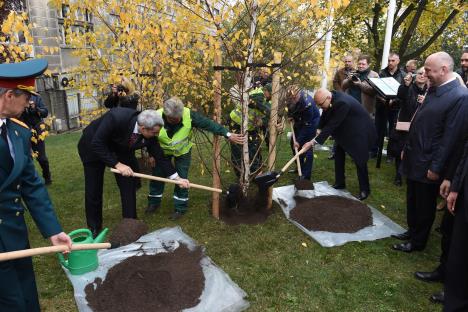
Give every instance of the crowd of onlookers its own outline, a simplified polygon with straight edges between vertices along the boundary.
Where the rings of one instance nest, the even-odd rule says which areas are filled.
[[[349,55],[344,57],[344,67],[339,69],[334,76],[333,85],[334,89],[346,93],[358,101],[374,121],[377,139],[369,151],[371,159],[384,150],[384,138],[388,137],[387,152],[387,161],[396,163],[394,185],[403,186],[402,176],[406,177],[407,231],[393,237],[404,241],[391,247],[396,251],[410,252],[423,250],[426,246],[430,232],[434,222],[437,208],[445,210],[439,230],[442,234],[441,245],[442,253],[439,266],[432,272],[416,272],[415,277],[421,280],[431,282],[435,281],[444,283],[444,290],[430,296],[433,302],[444,302],[444,311],[468,311],[468,159],[468,49],[462,52],[459,71],[454,71],[454,61],[450,55],[444,52],[435,53],[426,58],[419,66],[417,60],[407,60],[405,68],[400,68],[400,58],[396,53],[390,53],[387,66],[378,73],[370,70],[370,57],[363,55],[359,56],[355,68],[353,57]],[[396,97],[387,97],[376,91],[369,79],[377,77],[392,77],[400,84]],[[437,200],[440,195],[444,199],[444,203],[438,205]],[[332,154],[330,158],[337,157]]]

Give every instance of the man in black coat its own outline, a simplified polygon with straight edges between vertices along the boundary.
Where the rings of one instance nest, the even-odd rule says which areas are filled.
[[[85,181],[85,203],[87,224],[95,236],[102,228],[102,199],[104,170],[106,166],[119,170],[121,174],[115,174],[116,181],[120,190],[123,218],[136,218],[136,179],[132,177],[134,168],[137,168],[137,161],[134,154],[135,150],[146,147],[151,157],[156,161],[162,163],[161,167],[165,170],[165,176],[183,182],[180,186],[185,188],[189,186],[188,180],[180,178],[169,160],[165,158],[156,137],[164,123],[160,114],[154,110],[146,110],[141,113],[133,109],[117,107],[112,109],[86,127],[78,144],[78,151],[84,167]]]
[[[407,215],[408,231],[396,237],[400,239],[409,239],[409,241],[399,244],[393,245],[393,249],[406,252],[410,252],[414,250],[423,250],[426,245],[435,216],[436,206],[436,200],[439,192],[440,178],[449,156],[453,152],[454,146],[461,135],[468,111],[467,94],[466,88],[462,87],[453,74],[453,60],[446,52],[439,52],[431,55],[425,60],[425,74],[428,78],[431,86],[420,108],[416,113],[411,125],[406,144],[403,151],[402,164],[402,172],[407,178]]]
[[[367,164],[369,157],[369,151],[374,144],[376,139],[376,133],[374,125],[368,113],[358,101],[352,97],[344,93],[337,91],[332,91],[322,88],[315,93],[314,98],[316,103],[323,111],[319,124],[318,136],[304,145],[305,148],[309,148],[317,144],[323,144],[329,136],[333,136],[337,144],[335,154],[335,182],[334,189],[345,189],[345,152],[349,154],[353,159],[356,165],[358,178],[360,187],[360,193],[356,198],[363,200],[367,198],[370,193],[370,189]]]
[[[468,212],[468,143],[465,143],[464,154],[459,164],[451,186],[451,191],[447,199],[447,207],[451,213],[455,214],[455,218],[448,260],[444,291],[445,291],[444,312],[461,311],[468,311]]]

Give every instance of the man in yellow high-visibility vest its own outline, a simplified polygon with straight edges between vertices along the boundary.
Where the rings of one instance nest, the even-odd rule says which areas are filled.
[[[192,128],[208,131],[216,135],[223,136],[227,138],[230,142],[237,144],[243,144],[245,138],[238,134],[228,132],[226,128],[197,112],[185,107],[182,101],[177,97],[172,97],[164,102],[163,108],[159,110],[164,120],[164,126],[160,131],[158,139],[165,156],[174,160],[174,164],[178,175],[182,178],[187,178],[191,161],[192,135]],[[178,219],[187,211],[188,203],[188,189],[179,188],[176,184],[173,195],[175,211],[171,216],[172,221]],[[164,189],[164,182],[152,181],[150,183],[149,203],[146,212],[149,213],[154,213],[160,206]],[[163,171],[157,162],[153,170],[153,175],[158,176],[162,176]]]

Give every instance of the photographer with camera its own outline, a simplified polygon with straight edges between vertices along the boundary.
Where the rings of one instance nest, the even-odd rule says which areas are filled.
[[[349,73],[347,78],[343,81],[342,86],[343,92],[347,93],[353,97],[360,103],[361,103],[370,115],[371,117],[374,115],[376,94],[374,88],[367,82],[367,78],[376,78],[380,76],[377,73],[371,70],[370,69],[370,57],[366,55],[360,55],[358,58],[357,71],[353,71]]]
[[[42,118],[48,117],[48,110],[45,106],[42,99],[39,95],[32,95],[28,107],[26,107],[20,118],[31,130],[32,134],[31,143],[32,152],[37,155],[37,159],[41,167],[45,185],[49,185],[52,183],[50,170],[45,148],[45,137],[47,133],[46,126]]]
[[[116,107],[124,107],[133,109],[137,110],[139,99],[140,98],[139,93],[135,91],[135,87],[133,83],[126,77],[122,77],[119,84],[113,84],[111,87],[111,92],[107,97],[104,102],[105,107],[110,109]]]

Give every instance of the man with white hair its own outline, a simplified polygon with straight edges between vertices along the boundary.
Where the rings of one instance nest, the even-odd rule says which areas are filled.
[[[393,237],[408,241],[393,245],[393,249],[400,251],[409,252],[424,249],[426,245],[435,216],[439,187],[443,174],[446,169],[448,157],[454,152],[455,145],[462,136],[464,126],[468,121],[468,102],[467,89],[460,85],[453,74],[454,60],[446,52],[437,52],[427,58],[424,65],[425,73],[430,83],[430,87],[420,108],[414,115],[402,155],[402,172],[407,178],[407,214],[408,232]]]
[[[184,106],[183,102],[177,97],[172,97],[164,102],[163,108],[158,110],[164,121],[164,125],[160,130],[158,139],[165,156],[169,160],[174,160],[175,169],[180,177],[187,178],[191,161],[192,135],[192,129],[194,128],[207,131],[217,135],[226,137],[230,142],[241,145],[244,141],[244,137],[238,134],[228,132],[223,126]],[[175,212],[171,216],[171,220],[177,220],[187,211],[188,203],[188,190],[179,187],[177,184],[174,189],[174,196],[173,194]],[[150,181],[150,187],[149,202],[145,213],[153,213],[160,207],[165,183],[157,181]],[[156,161],[156,165],[153,169],[153,175],[160,176],[164,174],[166,163]]]
[[[137,218],[136,207],[136,190],[137,186],[136,179],[132,177],[134,168],[138,168],[134,151],[146,147],[150,155],[163,169],[164,176],[184,183],[180,187],[189,188],[188,180],[179,177],[169,160],[164,157],[163,152],[156,138],[165,123],[160,114],[154,110],[146,110],[141,112],[128,108],[119,107],[112,109],[99,118],[95,120],[83,130],[83,134],[78,144],[79,155],[83,163],[85,178],[85,203],[87,224],[95,237],[102,228],[102,198],[104,170],[106,166],[119,170],[122,174],[114,174],[120,191],[123,218]]]

